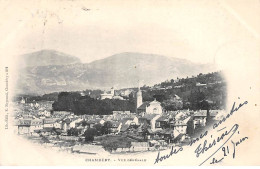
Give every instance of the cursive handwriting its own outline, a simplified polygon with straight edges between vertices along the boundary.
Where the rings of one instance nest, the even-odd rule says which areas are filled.
[[[214,158],[213,158],[211,163],[209,164],[215,164],[220,162],[225,158],[223,157],[219,160],[218,160]]]
[[[200,140],[204,137],[207,136],[208,132],[207,130],[203,133],[199,135],[201,136],[194,139],[193,138],[189,144],[191,146],[195,143]]]
[[[231,141],[233,145],[234,152],[233,153],[233,158],[235,158],[236,148],[237,146],[243,142],[248,139],[248,137],[244,137],[242,138],[238,141],[237,142],[233,142],[231,139]]]
[[[222,141],[226,138],[227,138],[225,142],[217,148],[217,150],[201,163],[200,166],[202,165],[216,154],[221,148],[225,149],[224,146],[232,137],[236,132],[238,130],[239,126],[238,124],[234,124],[230,130],[227,130],[217,137],[212,140],[213,141],[209,141],[205,138],[204,142],[198,145],[194,152],[195,152],[197,158],[202,154],[206,153],[207,151],[216,146]],[[232,107],[229,113],[224,117],[216,123],[213,124],[213,129],[217,128],[219,126],[223,123],[237,111],[242,107],[247,104],[248,104],[248,101],[243,101],[245,102],[241,103],[236,107],[236,102],[234,102]],[[160,155],[160,152],[158,152],[157,157],[155,160],[154,164],[161,162],[169,158],[174,154],[176,154],[181,151],[183,151],[183,147],[176,148],[172,147],[170,153],[166,155]],[[191,146],[202,139],[210,133],[206,130],[203,134],[202,132],[199,137],[192,139],[190,143],[189,142],[189,146]],[[234,147],[234,151],[233,158],[235,157],[235,147],[245,140],[248,137],[244,137],[243,139],[235,143],[231,141],[233,143]],[[222,161],[224,157],[220,159],[213,158],[211,163],[209,164],[215,164]],[[218,130],[218,132],[222,131],[222,130],[226,129],[226,127],[222,127],[224,128]],[[212,134],[211,137],[212,139]]]
[[[199,157],[200,154],[202,154],[208,150],[216,145],[217,145],[217,143],[224,139],[225,136],[229,135],[230,136],[227,139],[216,151],[200,164],[200,166],[206,162],[208,160],[224,146],[231,138],[236,132],[239,126],[238,124],[234,124],[232,128],[228,131],[223,132],[220,137],[217,137],[217,139],[215,139],[210,143],[207,145],[207,140],[204,141],[204,144],[202,148],[201,149],[201,144],[196,148],[195,152],[197,157]],[[230,135],[228,134],[232,134]]]
[[[244,101],[243,103],[240,103],[238,107],[235,107],[236,102],[234,102],[231,110],[230,113],[229,113],[224,117],[216,123],[213,124],[213,129],[217,128],[220,124],[221,126],[221,123],[225,122],[227,118],[228,119],[231,115],[232,117],[233,113],[237,111],[246,104],[248,104],[248,101]]]
[[[154,163],[155,164],[162,161],[167,159],[171,157],[173,154],[177,154],[179,152],[183,150],[183,148],[182,147],[178,147],[178,149],[175,148],[174,150],[174,147],[172,146],[170,153],[166,155],[160,157],[160,153],[159,151],[156,159]]]

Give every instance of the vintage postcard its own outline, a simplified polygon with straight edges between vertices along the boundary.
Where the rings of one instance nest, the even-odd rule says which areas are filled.
[[[0,130],[0,165],[5,166],[135,166],[215,166],[260,165],[259,157],[260,151],[260,130],[259,126],[260,110],[260,0],[218,0],[214,1],[204,0],[161,0],[120,1],[90,0],[13,0],[7,1],[1,0],[0,5],[0,52],[1,93]]]

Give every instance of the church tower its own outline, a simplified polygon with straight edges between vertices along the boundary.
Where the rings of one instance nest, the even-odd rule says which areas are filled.
[[[137,103],[137,108],[138,108],[143,104],[142,95],[142,90],[141,92],[140,87],[138,87],[138,91],[136,95]]]
[[[113,86],[111,89],[111,93],[113,97],[115,95],[115,91]]]

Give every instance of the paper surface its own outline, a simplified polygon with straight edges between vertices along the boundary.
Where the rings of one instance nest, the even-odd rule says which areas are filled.
[[[117,165],[164,166],[181,165],[190,166],[205,165],[216,166],[259,165],[259,135],[260,53],[260,2],[256,0],[249,1],[239,0],[203,1],[115,1],[56,1],[0,1],[0,28],[1,72],[0,165],[89,165],[112,166]],[[73,96],[57,95],[61,92],[73,92]],[[94,129],[93,143],[90,129]],[[97,127],[97,123],[101,126],[99,134]],[[53,116],[56,112],[63,115]],[[69,100],[74,100],[65,102],[62,97]],[[50,93],[49,98],[42,98]],[[218,115],[213,116],[215,109]],[[73,136],[75,131],[80,132]]]

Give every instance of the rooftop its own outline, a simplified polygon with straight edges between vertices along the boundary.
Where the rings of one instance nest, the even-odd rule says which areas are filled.
[[[147,101],[142,104],[142,105],[137,108],[138,109],[142,109],[142,110],[146,109],[146,107],[150,105],[150,102]]]
[[[162,116],[160,117],[155,121],[168,121],[170,119],[166,116]]]
[[[145,116],[138,118],[140,119],[144,119],[151,120],[158,115],[156,114],[146,114]]]
[[[194,113],[194,117],[203,117],[201,116],[206,117],[207,115],[207,110],[198,110],[200,111],[195,111]]]

